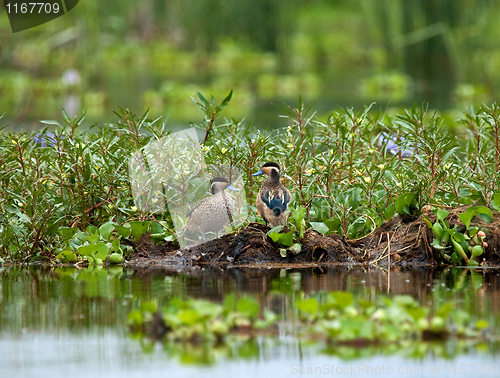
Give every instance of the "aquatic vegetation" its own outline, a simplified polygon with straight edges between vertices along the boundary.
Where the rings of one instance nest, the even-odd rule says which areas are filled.
[[[432,224],[442,262],[459,264],[462,259],[482,256],[479,250],[482,244],[470,244],[477,232],[470,224],[473,217],[493,219],[493,210],[500,210],[500,107],[495,104],[466,112],[461,126],[465,132],[455,135],[437,113],[429,114],[424,106],[415,106],[393,117],[374,111],[371,106],[361,110],[341,109],[321,119],[300,99],[297,107],[284,107],[280,110],[289,124],[285,129],[268,132],[254,130],[242,120],[220,120],[221,112],[233,98],[231,91],[220,104],[199,94],[196,101],[205,117],[197,126],[204,134],[201,148],[207,166],[235,166],[241,173],[249,208],[245,208],[246,224],[259,219],[255,208],[257,184],[252,174],[255,168],[269,161],[277,161],[283,169],[282,184],[293,194],[289,206],[291,214],[287,224],[289,231],[273,230],[267,234],[283,247],[281,253],[297,253],[305,230],[310,228],[324,235],[338,234],[347,239],[358,239],[372,232],[397,214],[406,219],[415,219],[427,205],[439,208],[475,204],[460,217],[468,232],[447,226],[442,215]],[[126,158],[150,144],[169,134],[167,126],[158,119],[150,120],[147,112],[139,117],[128,110],[118,109],[116,122],[80,131],[83,116],[72,119],[63,111],[63,122],[43,121],[47,126],[43,131],[0,134],[0,160],[4,173],[0,179],[0,250],[2,259],[13,261],[56,260],[70,262],[83,259],[99,263],[113,253],[124,256],[124,239],[135,240],[146,231],[158,242],[173,241],[175,233],[170,212],[150,212],[135,203]],[[394,141],[390,136],[398,135],[395,147],[388,148]],[[120,257],[114,254],[113,261],[119,261]],[[450,235],[449,243],[441,239]],[[411,150],[412,156],[401,156]],[[446,231],[441,235],[439,227]]]
[[[303,332],[320,336],[327,335],[331,342],[344,343],[358,341],[386,343],[401,342],[408,339],[415,340],[445,339],[452,335],[464,337],[476,337],[481,335],[481,331],[487,327],[489,323],[479,320],[474,324],[470,324],[470,316],[462,310],[455,309],[453,303],[445,303],[441,307],[432,309],[420,306],[416,300],[409,296],[396,296],[390,299],[382,298],[376,303],[360,300],[356,303],[352,294],[347,292],[330,292],[319,298],[312,297],[297,303],[302,319],[308,327]]]
[[[300,253],[302,249],[301,242],[304,236],[305,226],[305,222],[304,217],[306,209],[302,207],[292,211],[289,218],[290,222],[289,232],[282,232],[284,226],[280,225],[273,228],[266,233],[273,241],[278,243],[284,247],[289,247],[288,249],[291,253],[296,254]],[[286,257],[287,252],[287,248],[281,248],[280,253],[282,257]],[[299,234],[295,234],[297,230]]]
[[[493,218],[493,214],[491,210],[484,206],[472,206],[458,216],[466,228],[461,231],[456,224],[451,228],[449,223],[444,219],[451,213],[447,211],[439,208],[435,209],[436,221],[433,225],[431,221],[425,214],[423,217],[429,229],[431,229],[435,238],[433,239],[432,246],[441,252],[441,258],[448,262],[459,264],[465,261],[470,266],[478,266],[478,261],[474,259],[481,256],[488,245],[485,241],[486,233],[478,227],[471,227],[471,221],[476,215],[486,223],[491,223]]]
[[[170,342],[190,341],[191,342],[222,341],[232,333],[237,332],[251,333],[257,330],[266,328],[274,323],[278,319],[277,315],[265,309],[260,317],[261,306],[255,299],[248,297],[237,299],[233,296],[227,296],[222,305],[203,300],[193,300],[183,301],[179,299],[173,299],[168,306],[164,307],[159,311],[158,306],[153,302],[146,302],[142,304],[140,310],[135,310],[129,314],[129,322],[132,332],[144,332],[156,337],[167,337]]]
[[[190,299],[186,300],[172,299],[167,305],[160,308],[155,302],[143,302],[140,308],[128,314],[131,336],[141,340],[145,338],[163,341],[167,351],[175,350],[187,352],[193,348],[200,351],[215,348],[222,350],[232,345],[240,348],[242,344],[255,342],[264,343],[281,336],[292,335],[312,343],[316,342],[327,346],[325,351],[360,346],[371,355],[382,352],[394,354],[397,346],[413,351],[427,351],[429,346],[436,345],[436,340],[443,344],[448,339],[470,339],[473,345],[486,341],[487,322],[482,320],[472,321],[468,313],[459,309],[450,301],[436,308],[420,305],[413,297],[401,295],[391,298],[381,297],[375,302],[354,298],[352,293],[336,291],[318,293],[307,298],[295,300],[295,311],[288,317],[283,319],[265,308],[253,297],[242,297],[238,299],[233,295],[225,297],[222,304],[201,300]],[[353,353],[351,349],[339,354],[346,358]],[[213,358],[204,359],[194,358],[199,362],[215,362]],[[140,341],[146,345],[152,345],[146,341]],[[378,346],[374,350],[369,346]]]

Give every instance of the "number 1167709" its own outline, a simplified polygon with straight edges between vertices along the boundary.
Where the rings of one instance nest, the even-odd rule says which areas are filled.
[[[20,3],[22,4],[14,3],[7,3],[6,5],[7,13],[20,13],[24,14],[28,13],[32,14],[36,13],[40,14],[45,13],[45,14],[52,13],[59,13],[60,7],[58,3],[51,3],[47,2],[43,3],[38,3],[32,2],[34,3]]]

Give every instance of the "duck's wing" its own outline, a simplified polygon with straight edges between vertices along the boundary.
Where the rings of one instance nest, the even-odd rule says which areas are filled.
[[[195,210],[199,208],[202,204],[212,197],[207,197],[198,202],[198,204],[187,213],[186,216],[188,218],[190,218]]]
[[[189,211],[186,215],[187,218],[190,218],[194,211],[199,207],[200,203],[198,203],[194,208]]]
[[[273,210],[275,216],[278,216],[286,210],[291,199],[290,192],[285,188],[278,188],[276,189],[265,189],[260,192],[260,197],[263,202],[269,209]]]

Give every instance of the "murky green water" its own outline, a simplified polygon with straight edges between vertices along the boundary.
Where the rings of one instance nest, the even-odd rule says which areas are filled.
[[[287,318],[294,309],[294,298],[323,290],[344,290],[354,293],[355,297],[372,300],[381,295],[410,294],[422,304],[439,304],[452,299],[476,318],[487,319],[492,334],[497,334],[500,324],[500,277],[498,271],[489,269],[481,270],[456,269],[437,272],[423,269],[388,272],[377,268],[364,268],[252,269],[191,268],[183,270],[152,268],[137,271],[115,267],[110,269],[43,268],[39,267],[23,268],[14,267],[0,269],[0,377],[192,377],[196,376],[217,377],[237,375],[241,377],[268,376],[280,377],[322,375],[365,376],[381,376],[392,375],[441,377],[452,376],[499,376],[499,343],[492,339],[478,344],[469,340],[451,340],[445,343],[429,343],[413,344],[407,348],[380,350],[376,348],[332,347],[297,340],[289,330],[281,329],[275,338],[242,339],[230,345],[207,349],[202,346],[165,345],[145,339],[137,340],[130,337],[127,326],[127,314],[145,301],[153,299],[164,305],[173,297],[193,297],[220,301],[227,293],[252,294],[260,300],[263,306]]]

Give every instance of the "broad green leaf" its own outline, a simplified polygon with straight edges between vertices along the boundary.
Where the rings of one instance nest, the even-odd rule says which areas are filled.
[[[353,210],[356,209],[361,201],[361,198],[358,191],[356,190],[355,190],[351,192],[348,197],[348,205],[349,209]]]
[[[293,230],[287,233],[281,234],[280,234],[281,236],[278,241],[281,245],[288,247],[292,245],[293,243],[293,238],[294,234]]]
[[[335,306],[339,308],[339,309],[343,309],[350,305],[354,302],[354,297],[352,293],[340,291],[335,291],[330,293],[329,294],[329,302],[335,304]]]
[[[361,232],[364,228],[366,223],[364,219],[360,217],[354,223],[350,225],[349,230],[349,236],[353,238],[358,236],[359,232]]]
[[[120,238],[113,240],[111,244],[111,247],[114,252],[120,252]]]
[[[77,251],[80,255],[90,257],[97,258],[101,259],[101,260],[106,258],[109,250],[106,244],[102,243],[96,243],[94,244],[90,244],[79,247]]]
[[[437,249],[447,249],[451,247],[449,246],[441,246],[439,241],[438,240],[434,238],[431,244],[432,246],[433,247]]]
[[[478,217],[482,219],[483,221],[487,223],[491,223],[492,221],[492,216],[489,215],[485,213],[481,213],[477,215],[479,216]]]
[[[497,192],[492,195],[491,203],[491,207],[492,206],[494,210],[499,211],[500,211],[500,192]]]
[[[246,317],[252,319],[256,317],[259,314],[260,310],[260,304],[253,298],[248,297],[244,297],[237,302],[237,311]]]
[[[141,235],[145,234],[148,228],[150,222],[148,221],[130,221],[129,223],[131,227],[132,238],[136,241],[140,238]]]
[[[128,318],[128,322],[130,325],[137,326],[141,326],[143,322],[143,315],[141,311],[139,310],[134,310],[130,312],[127,317]]]
[[[98,228],[95,226],[91,225],[87,227],[86,232],[90,234],[98,234]]]
[[[88,232],[85,232],[77,231],[76,236],[77,239],[83,242],[85,242],[87,241],[87,237],[90,235]]]
[[[269,231],[267,234],[274,242],[278,242],[282,235],[283,234],[281,234],[274,232]]]
[[[277,233],[279,234],[282,230],[285,227],[281,225],[280,225],[278,226],[277,226],[268,231],[268,236],[271,233]]]
[[[296,305],[299,310],[307,313],[313,315],[317,313],[319,308],[319,304],[316,298],[310,298],[296,303]]]
[[[478,320],[476,323],[476,328],[480,330],[487,328],[489,325],[489,323],[487,321],[483,320]]]
[[[420,307],[416,307],[418,308],[407,308],[406,310],[410,316],[415,320],[413,321],[418,321],[418,320],[426,317],[427,316],[427,312],[424,308]]]
[[[461,259],[457,253],[455,252],[454,251],[451,255],[451,259],[453,263],[458,264],[462,263],[461,262]]]
[[[58,259],[63,263],[75,263],[77,262],[77,258],[73,251],[65,250],[58,254],[56,257]]]
[[[127,226],[131,226],[127,223],[123,226],[117,225],[115,227],[117,231],[122,237],[127,238],[131,233],[131,227],[127,227]]]
[[[451,302],[446,302],[448,303],[443,304],[440,308],[435,314],[445,319],[449,316],[450,312],[453,310],[454,306],[455,305]]]
[[[298,228],[296,229],[300,229],[302,222],[303,221],[306,209],[303,207],[302,207],[295,209],[290,216],[291,220],[295,221],[295,226]]]
[[[183,323],[187,325],[192,325],[199,321],[200,320],[200,316],[197,311],[189,309],[180,312],[178,315],[179,320]]]
[[[394,204],[391,203],[389,206],[388,205],[384,211],[384,215],[386,219],[386,220],[390,220],[394,215],[396,210]]]
[[[106,244],[102,243],[95,243],[96,251],[93,257],[103,260],[108,256],[109,250],[108,246]]]
[[[158,310],[158,306],[156,302],[154,301],[146,301],[148,302],[143,302],[140,307],[141,309],[141,311],[145,312],[156,313]]]
[[[89,244],[82,246],[77,249],[78,253],[82,256],[93,256],[96,250],[95,245]]]
[[[330,231],[333,232],[338,231],[339,228],[341,223],[340,219],[336,217],[334,217],[325,221],[325,225],[327,225]]]
[[[459,217],[462,222],[467,227],[465,228],[469,228],[470,224],[471,221],[474,216],[475,215],[471,212],[468,212],[467,210],[467,212],[459,214]]]
[[[411,215],[410,212],[410,207],[416,196],[416,194],[412,193],[406,193],[399,195],[395,202],[395,207],[397,212],[401,215]]]
[[[474,216],[478,216],[486,222],[491,223],[493,218],[493,214],[491,210],[488,208],[484,206],[476,206],[468,208],[466,212],[459,215],[459,217],[461,220],[466,226],[468,228],[472,219]]]
[[[408,295],[397,295],[393,297],[392,302],[394,304],[405,308],[410,307],[412,308],[417,306],[418,304],[417,302],[412,296]]]
[[[450,214],[450,212],[446,210],[439,208],[436,213],[436,215],[437,219],[442,221],[443,220]]]
[[[115,229],[115,225],[113,222],[109,222],[104,224],[99,227],[99,232],[101,236],[104,240],[109,240],[109,238],[111,234]]]
[[[92,234],[88,236],[87,235],[87,240],[91,243],[97,243],[100,239],[100,235],[98,234]]]
[[[75,228],[65,227],[59,227],[58,230],[59,234],[63,237],[63,240],[68,240],[72,238],[78,231],[79,230]]]
[[[222,311],[223,309],[221,305],[204,300],[197,300],[192,302],[192,308],[197,311],[200,316],[206,318],[214,318],[218,316]]]
[[[156,222],[150,222],[148,232],[152,234],[159,234],[164,232],[164,228],[163,227],[160,223]]]
[[[492,211],[488,208],[484,206],[475,206],[467,209],[467,212],[471,212],[475,215],[477,215],[481,216],[481,214],[485,214],[487,217],[486,219],[481,217],[484,220],[488,223],[492,223],[491,222],[493,218],[493,214]]]
[[[312,228],[317,231],[324,235],[326,235],[330,230],[328,226],[323,222],[310,222]]]
[[[457,230],[459,229],[455,229],[453,235],[452,235],[455,240],[461,242],[465,242],[465,235],[462,233]]]

